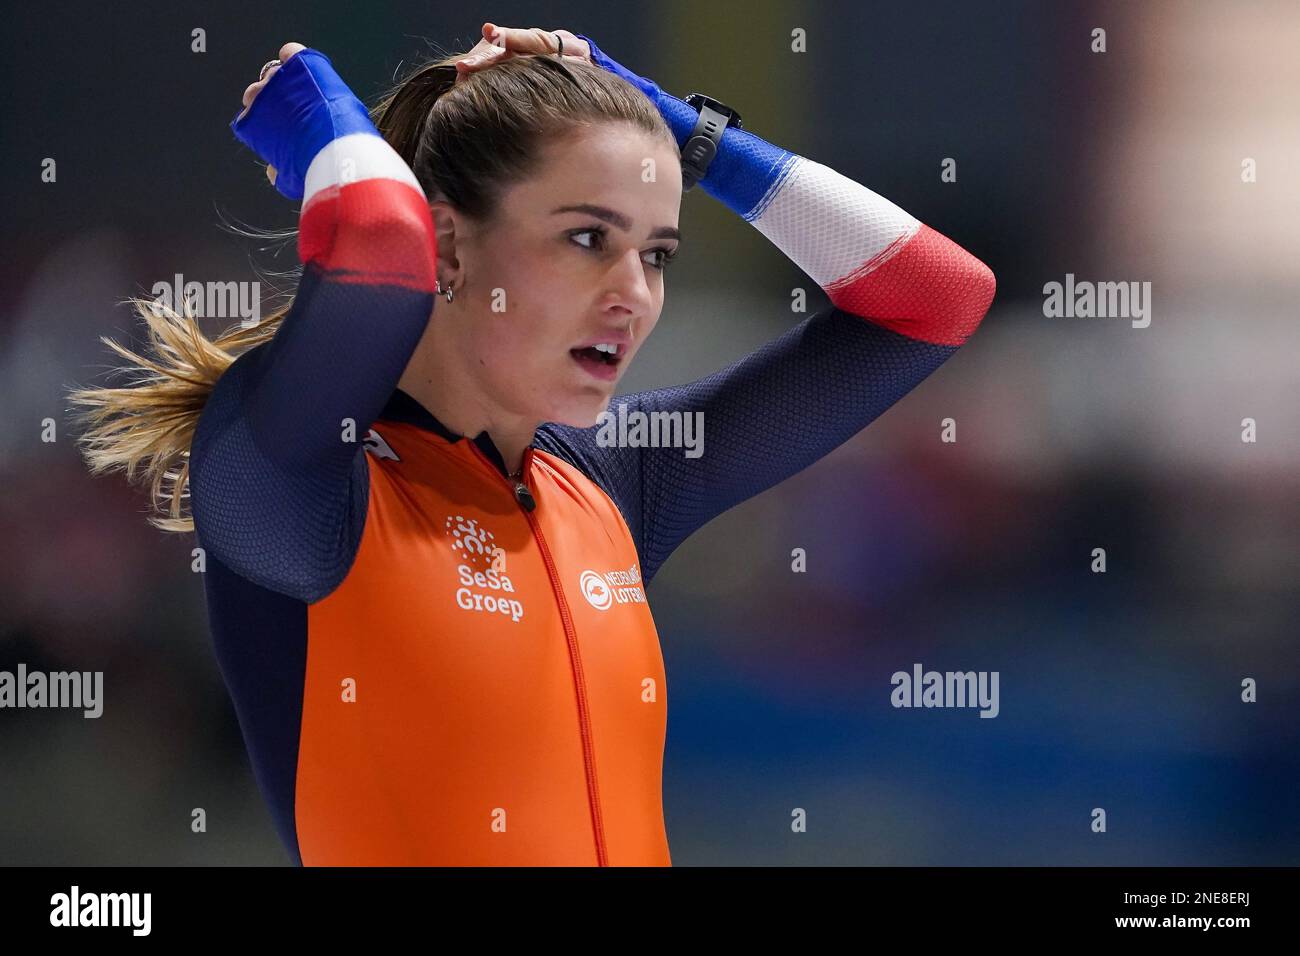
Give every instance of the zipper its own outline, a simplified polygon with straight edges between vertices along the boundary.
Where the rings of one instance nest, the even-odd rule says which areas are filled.
[[[512,485],[515,498],[522,508],[543,558],[558,605],[569,651],[576,690],[590,809],[599,866],[609,866],[607,849],[596,778],[594,747],[586,685],[578,645],[570,611],[558,578],[556,566],[539,524],[533,513],[537,503],[524,480],[529,475],[533,452],[533,447],[526,448],[521,473],[521,480],[517,481],[503,474],[471,441],[470,446],[482,461],[508,484]]]

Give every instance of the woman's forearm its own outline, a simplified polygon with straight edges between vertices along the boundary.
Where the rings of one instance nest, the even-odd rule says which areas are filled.
[[[268,349],[265,374],[249,403],[250,426],[264,434],[266,444],[296,457],[285,466],[318,467],[323,459],[343,467],[388,399],[426,327],[433,305],[436,239],[427,199],[409,166],[377,132],[366,110],[320,52],[307,48],[283,65],[235,126],[236,135],[277,168],[276,188],[288,197],[303,199],[297,247],[305,272],[292,309]],[[338,441],[342,421],[353,421],[360,434],[355,445]]]
[[[826,166],[765,141],[751,131],[728,127],[700,187],[752,224],[820,286],[836,307],[914,339],[936,344],[961,345],[985,315],[995,292],[994,274],[982,261],[874,191]],[[638,87],[658,108],[682,146],[693,131],[699,113],[684,101],[663,91],[654,81],[631,72],[607,56],[587,37],[578,35],[591,46],[593,62]]]
[[[292,304],[271,341],[242,354],[222,375],[200,418],[191,448],[191,497],[196,529],[204,546],[229,568],[263,587],[309,602],[320,599],[339,583],[351,563],[363,529],[368,488],[363,442],[422,336],[432,310],[436,239],[424,194],[404,161],[376,131],[365,110],[318,51],[304,50],[285,62],[233,127],[237,136],[277,170],[276,189],[290,198],[303,199],[297,248],[304,271]]]

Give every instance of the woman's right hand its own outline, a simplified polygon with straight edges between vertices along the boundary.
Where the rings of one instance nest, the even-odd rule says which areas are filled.
[[[514,28],[502,27],[490,21],[482,25],[482,40],[463,57],[456,62],[457,74],[456,83],[463,81],[466,76],[515,55],[558,53],[559,45],[556,34],[563,37],[563,58],[590,62],[590,51],[586,42],[567,30],[548,31],[542,28]]]
[[[242,100],[244,108],[237,119],[242,119],[247,113],[253,101],[270,80],[280,66],[294,55],[305,48],[303,44],[295,42],[288,42],[281,47],[278,56],[279,64],[271,65],[260,78],[245,89]],[[267,179],[274,185],[276,177],[276,172],[273,166],[267,165],[266,170]]]

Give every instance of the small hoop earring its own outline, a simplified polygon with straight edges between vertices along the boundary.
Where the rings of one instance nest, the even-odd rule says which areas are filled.
[[[450,304],[453,300],[453,287],[449,284],[447,288],[443,290],[439,281],[435,279],[435,292],[439,295],[445,295],[446,301]]]

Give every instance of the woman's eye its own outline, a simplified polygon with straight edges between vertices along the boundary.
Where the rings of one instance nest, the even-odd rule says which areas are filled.
[[[664,271],[671,262],[675,259],[679,252],[679,249],[672,249],[660,248],[651,251],[659,256],[658,260],[654,263],[654,267],[660,271]]]
[[[592,236],[603,241],[603,231],[598,229],[589,229],[576,232],[571,234],[571,238],[575,239],[580,236]],[[587,245],[580,243],[584,248],[597,248],[595,239],[592,245]]]
[[[578,237],[587,236],[593,237],[592,245],[579,241],[578,244],[583,248],[594,250],[603,247],[605,239],[606,230],[593,228],[581,230],[569,234],[572,241],[577,241]],[[660,272],[665,269],[669,261],[673,259],[676,254],[675,250],[671,251],[662,248],[647,251],[649,256],[657,257],[646,262]]]

